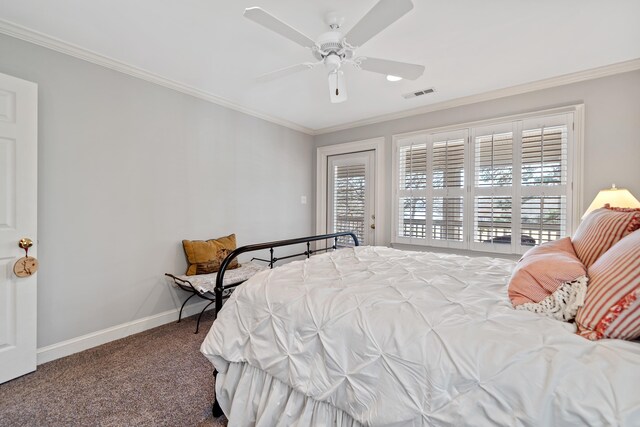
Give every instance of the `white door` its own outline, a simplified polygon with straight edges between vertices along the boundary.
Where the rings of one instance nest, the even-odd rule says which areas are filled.
[[[0,74],[0,383],[36,370],[36,338],[37,274],[19,279],[14,273],[14,263],[26,254],[17,244],[21,238],[30,238],[35,244],[29,250],[28,256],[36,257],[37,251],[37,85],[33,83],[2,74]]]
[[[328,156],[327,230],[328,233],[351,231],[355,233],[359,240],[361,245],[375,245],[375,221],[374,202],[375,192],[374,183],[375,151],[370,150],[361,152]],[[349,238],[339,240],[344,243],[350,242]]]

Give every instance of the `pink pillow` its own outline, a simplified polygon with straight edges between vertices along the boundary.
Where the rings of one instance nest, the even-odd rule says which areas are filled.
[[[639,228],[640,228],[640,210],[616,208],[600,208],[590,213],[581,223],[573,236],[572,241],[577,255],[584,265],[588,268],[601,256],[610,248],[621,239]]]
[[[615,211],[624,212],[640,212],[640,208],[627,208],[617,207],[613,207],[608,203],[604,205],[604,208]]]
[[[579,306],[583,304],[587,286],[586,269],[576,255],[569,236],[561,239],[543,244],[527,251],[517,264],[509,284],[508,294],[514,307],[518,309],[536,312],[561,320],[572,320]]]
[[[593,264],[588,271],[590,281],[584,306],[578,310],[576,321],[580,335],[593,340],[604,338],[615,338],[632,340],[640,337],[640,231],[635,231],[618,242]]]

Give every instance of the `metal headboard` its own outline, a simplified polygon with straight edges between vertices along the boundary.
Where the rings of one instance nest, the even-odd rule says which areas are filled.
[[[223,283],[226,270],[229,265],[238,255],[249,252],[268,249],[270,253],[270,259],[253,258],[268,263],[271,269],[277,261],[305,255],[308,259],[313,254],[319,252],[338,249],[338,237],[351,237],[355,246],[359,246],[359,241],[354,232],[340,232],[335,233],[283,240],[262,243],[243,246],[236,249],[227,256],[222,263],[216,278],[215,295],[215,316],[222,307],[223,294],[224,290],[237,286],[239,284],[234,284],[225,286]],[[306,250],[300,253],[279,257],[274,257],[274,248],[299,244],[303,244],[306,243]],[[328,247],[312,250],[310,242],[333,239],[333,245]]]

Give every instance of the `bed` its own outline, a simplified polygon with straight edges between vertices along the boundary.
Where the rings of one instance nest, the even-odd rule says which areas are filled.
[[[640,425],[640,343],[620,340],[590,341],[575,334],[575,325],[524,311],[514,310],[507,296],[507,283],[516,263],[510,260],[436,253],[403,251],[384,247],[353,247],[318,255],[259,273],[237,288],[221,310],[200,349],[216,368],[216,401],[229,419],[229,426],[383,426],[488,425],[530,426],[551,425]]]

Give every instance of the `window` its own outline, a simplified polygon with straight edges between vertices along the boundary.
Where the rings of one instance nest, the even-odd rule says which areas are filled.
[[[464,173],[466,133],[438,134],[430,139],[432,174],[432,193],[430,197],[432,208],[430,239],[436,241],[462,242],[464,238],[463,233],[464,181]]]
[[[333,183],[333,220],[334,228],[331,232],[341,232],[350,231],[354,232],[360,241],[364,241],[365,207],[365,164],[345,164],[343,165],[335,165],[333,169],[334,178]],[[339,243],[344,245],[352,242],[350,237],[339,237]]]
[[[427,203],[425,197],[427,186],[427,156],[426,143],[415,141],[401,147],[400,152],[399,168],[400,172],[400,179],[399,202],[398,200],[400,222],[399,224],[398,235],[405,237],[415,237],[421,239],[426,238]]]
[[[573,158],[577,152],[573,129],[577,108],[571,111],[548,115],[532,115],[511,120],[497,120],[464,126],[445,132],[420,132],[405,136],[394,137],[394,227],[393,242],[507,253],[522,253],[530,247],[571,234],[574,221]]]

